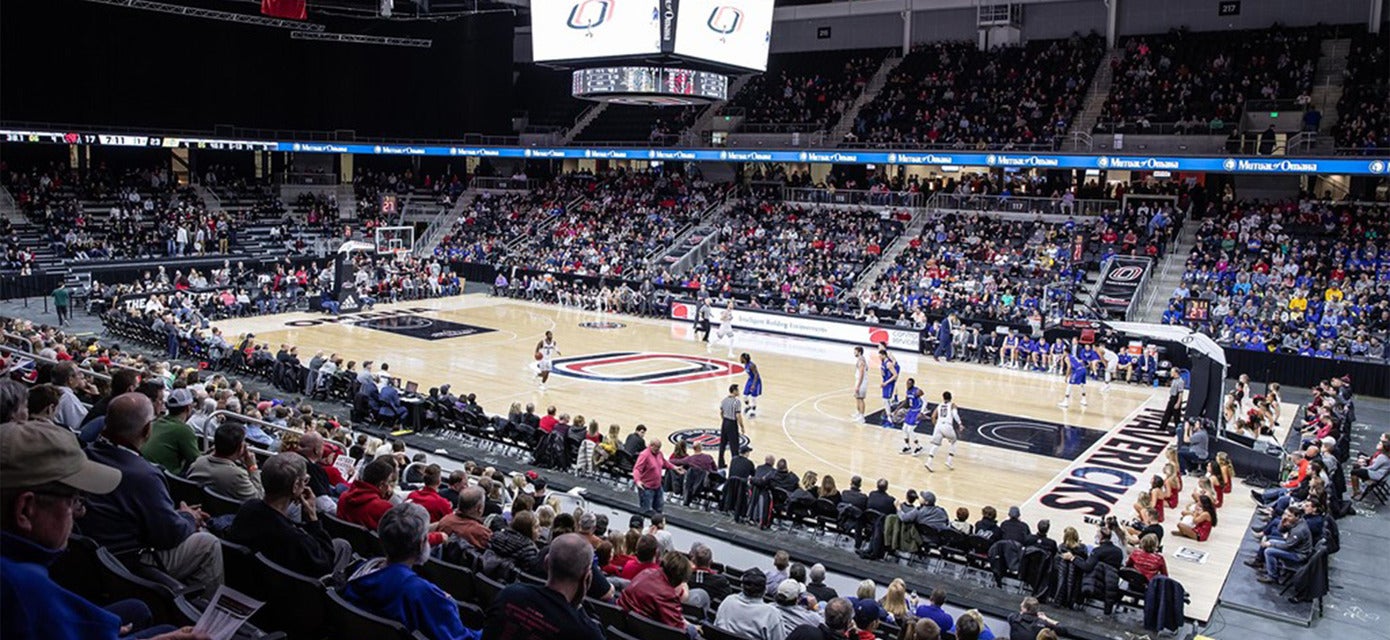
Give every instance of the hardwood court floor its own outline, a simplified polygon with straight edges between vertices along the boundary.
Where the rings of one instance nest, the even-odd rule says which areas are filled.
[[[397,310],[405,317],[361,323],[331,322],[323,314],[297,313],[217,322],[230,340],[250,331],[274,350],[282,343],[297,345],[305,362],[318,350],[339,354],[346,360],[388,362],[392,375],[419,383],[421,391],[449,382],[456,394],[473,393],[490,413],[505,413],[512,402],[556,405],[560,411],[599,420],[605,433],[609,424],[621,424],[624,435],[637,423],[647,424],[651,435],[663,438],[680,429],[718,428],[718,405],[731,383],[743,384],[745,375],[731,372],[727,346],[717,345],[709,354],[686,323],[608,315],[473,294],[451,298],[380,305],[373,311]],[[921,457],[901,456],[902,431],[852,423],[853,354],[850,346],[740,331],[735,338],[735,352],[749,352],[763,374],[764,394],[746,429],[757,461],[767,454],[784,457],[797,475],[808,469],[833,476],[842,489],[853,474],[864,476],[867,491],[877,478],[886,478],[899,497],[908,488],[931,489],[949,513],[964,505],[976,520],[982,507],[991,504],[1003,515],[1012,504],[1022,506],[1025,520],[1053,519],[1052,537],[1060,538],[1064,526],[1075,526],[1087,542],[1094,532],[1079,512],[1059,510],[1038,502],[1041,493],[1110,431],[1148,406],[1162,408],[1165,391],[1117,382],[1107,394],[1092,384],[1089,407],[1057,408],[1064,389],[1061,378],[979,365],[935,362],[929,357],[898,352],[903,378],[914,377],[932,403],[950,389],[958,405],[989,424],[967,425],[975,441],[960,443],[953,472],[944,467],[945,451],[938,453],[933,474],[924,469]],[[1189,615],[1206,619],[1239,543],[1237,525],[1217,528],[1212,540],[1192,545],[1205,550],[1229,547],[1228,552],[1209,555],[1206,567],[1169,558],[1170,570],[1193,594]],[[546,330],[553,331],[561,353],[556,362],[584,377],[552,375],[546,392],[539,391],[532,369],[534,348]],[[1250,500],[1236,496],[1220,514],[1234,523],[1249,520]],[[869,412],[879,408],[877,357],[870,351]],[[1113,507],[1122,518],[1129,518],[1137,485]],[[619,328],[593,330],[579,325],[603,320],[619,323]],[[1179,545],[1168,539],[1164,548],[1170,555]]]

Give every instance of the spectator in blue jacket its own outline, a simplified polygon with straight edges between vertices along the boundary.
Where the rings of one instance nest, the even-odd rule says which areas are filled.
[[[399,391],[392,380],[387,377],[380,389],[376,409],[379,417],[388,422],[399,421],[407,416],[407,410],[402,403]]]
[[[155,414],[153,402],[141,392],[120,395],[109,403],[103,436],[87,450],[88,459],[121,470],[122,480],[113,492],[90,498],[86,516],[82,522],[82,532],[116,553],[141,550],[147,560],[181,581],[215,590],[223,581],[223,566],[220,543],[212,534],[200,529],[210,517],[200,509],[181,503],[176,507],[168,491],[161,470],[140,456],[140,449],[149,438]]]
[[[412,631],[418,631],[432,640],[478,640],[481,632],[463,627],[454,599],[440,588],[414,572],[413,567],[428,559],[429,548],[427,540],[429,521],[428,512],[418,504],[405,502],[392,508],[382,516],[377,528],[385,556],[365,563],[354,572],[343,592],[343,597],[350,602],[374,614],[401,622]]]
[[[124,600],[103,608],[60,586],[49,577],[49,567],[62,555],[76,519],[85,512],[82,495],[105,495],[116,489],[122,479],[120,470],[88,460],[71,434],[42,423],[17,423],[0,430],[0,610],[0,638],[43,638],[59,640],[113,640],[122,637],[126,625],[139,620],[135,627],[148,623],[151,614],[147,606],[137,600]],[[141,629],[137,637],[165,640],[197,638],[189,629],[176,631],[171,627]]]

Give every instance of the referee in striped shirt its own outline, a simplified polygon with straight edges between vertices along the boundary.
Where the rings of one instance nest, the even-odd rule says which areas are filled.
[[[734,456],[738,455],[739,436],[744,430],[744,426],[742,414],[742,403],[739,397],[739,386],[732,383],[729,387],[729,395],[722,400],[720,406],[721,427],[718,460],[718,466],[721,470],[726,467],[724,455],[727,446]]]

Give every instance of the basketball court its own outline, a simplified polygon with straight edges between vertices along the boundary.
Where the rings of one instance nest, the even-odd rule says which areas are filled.
[[[738,331],[733,351],[749,353],[761,371],[764,389],[756,418],[745,421],[755,461],[768,454],[787,459],[792,471],[832,475],[842,490],[852,474],[865,477],[865,490],[882,477],[899,497],[909,488],[933,491],[950,514],[960,505],[970,509],[972,523],[987,504],[1003,514],[1011,505],[1021,506],[1025,521],[1052,520],[1052,537],[1060,540],[1064,528],[1073,525],[1088,543],[1096,532],[1086,517],[1113,513],[1123,521],[1133,518],[1133,501],[1167,460],[1162,451],[1171,440],[1156,429],[1168,391],[1118,382],[1105,394],[1098,383],[1088,384],[1089,406],[1056,407],[1065,390],[1062,377],[962,363],[937,363],[928,356],[898,352],[902,379],[914,378],[932,405],[951,390],[965,425],[953,470],[946,469],[944,445],[929,473],[921,456],[900,455],[902,431],[852,422],[854,370],[852,345]],[[622,427],[625,436],[636,423],[646,424],[651,436],[664,438],[683,429],[718,429],[718,406],[731,383],[742,385],[747,376],[722,343],[707,349],[687,322],[611,315],[474,294],[378,306],[370,312],[332,316],[315,313],[294,313],[216,322],[233,343],[248,331],[274,349],[281,343],[296,345],[304,362],[319,350],[354,361],[388,362],[393,376],[418,383],[421,391],[448,383],[456,394],[474,393],[487,412],[505,414],[512,403],[535,403],[538,413],[553,403],[559,411]],[[1208,619],[1254,508],[1238,482],[1208,542],[1165,536],[1164,551],[1171,574],[1190,590],[1188,617]],[[553,331],[560,352],[546,392],[539,391],[532,352],[547,330]],[[878,356],[866,348],[871,379],[867,410],[880,411]],[[1186,478],[1180,506],[1189,503],[1195,479]],[[1179,514],[1169,510],[1164,526],[1171,531]],[[1291,405],[1283,412],[1286,430],[1294,412]],[[918,433],[924,447],[930,436]],[[924,416],[920,430],[931,428]]]

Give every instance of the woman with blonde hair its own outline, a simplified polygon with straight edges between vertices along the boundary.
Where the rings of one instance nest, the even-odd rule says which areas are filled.
[[[804,474],[801,480],[801,488],[806,491],[814,494],[819,489],[817,485],[819,478],[816,472],[808,470]]]
[[[840,503],[840,493],[837,488],[836,483],[833,476],[827,474],[821,478],[819,490],[817,494],[818,498],[826,499],[836,504]]]
[[[1069,526],[1064,529],[1061,543],[1059,546],[1059,553],[1069,553],[1079,558],[1083,558],[1088,555],[1088,551],[1085,545],[1081,543],[1078,531],[1073,527]]]
[[[1150,504],[1158,513],[1157,521],[1162,522],[1165,503],[1168,498],[1168,491],[1164,477],[1160,475],[1154,475],[1151,480],[1151,485],[1148,492]]]
[[[902,579],[894,579],[887,588],[885,596],[878,602],[900,627],[909,622],[908,613],[914,608],[908,600],[908,595],[905,583]]]
[[[1167,508],[1172,509],[1177,508],[1179,501],[1179,495],[1183,488],[1183,484],[1181,475],[1177,473],[1176,454],[1176,448],[1171,447],[1168,449],[1170,459],[1174,461],[1164,465],[1162,471],[1165,481],[1165,487],[1167,491]]]
[[[874,600],[876,595],[876,585],[874,581],[870,579],[864,579],[857,586],[855,600]]]
[[[1228,494],[1231,493],[1233,486],[1234,468],[1228,453],[1223,451],[1216,452],[1216,461],[1219,466],[1224,492]]]

